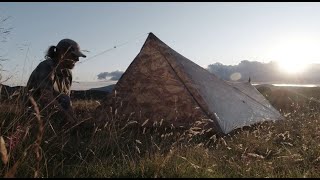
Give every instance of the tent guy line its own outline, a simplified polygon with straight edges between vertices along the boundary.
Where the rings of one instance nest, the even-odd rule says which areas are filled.
[[[87,61],[92,59],[96,57],[111,51],[117,48],[118,47],[124,46],[125,45],[133,41],[141,38],[146,35],[150,34],[150,31],[149,33],[145,33],[136,37],[133,39],[131,39],[123,43],[116,45],[111,48],[109,48],[93,56],[91,56],[91,57],[80,62],[78,62],[78,66],[85,62],[87,62]]]

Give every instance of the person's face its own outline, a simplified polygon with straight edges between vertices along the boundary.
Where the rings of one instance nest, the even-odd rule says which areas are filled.
[[[66,53],[64,57],[62,57],[62,59],[61,63],[62,67],[70,69],[73,69],[75,65],[75,63],[79,61],[79,57],[72,53]]]

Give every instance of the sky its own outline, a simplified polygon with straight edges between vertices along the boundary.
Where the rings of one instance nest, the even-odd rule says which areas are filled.
[[[4,84],[13,85],[25,85],[32,71],[44,58],[45,53],[50,45],[56,45],[62,38],[70,38],[78,42],[81,48],[90,52],[85,52],[88,58],[80,58],[80,61],[73,70],[74,81],[97,81],[97,75],[102,72],[125,71],[128,66],[139,52],[149,32],[153,32],[156,36],[172,48],[197,64],[205,68],[210,64],[218,62],[227,65],[235,65],[244,60],[264,62],[277,61],[282,61],[284,65],[299,63],[320,63],[320,18],[320,2],[314,2],[206,2],[197,3],[192,2],[98,2],[0,2],[0,18],[11,16],[7,21],[1,23],[0,27],[13,27],[6,42],[0,42],[0,56],[9,60],[1,62],[2,68],[7,71],[2,72],[2,80],[8,77],[12,77]],[[98,56],[94,56],[111,48],[112,50]]]

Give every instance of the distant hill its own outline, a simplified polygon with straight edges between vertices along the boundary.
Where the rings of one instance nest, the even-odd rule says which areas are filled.
[[[115,84],[111,84],[113,85],[108,85],[103,87],[93,88],[92,88],[88,90],[72,90],[71,93],[71,99],[93,99],[97,100],[105,98],[111,91],[112,93],[113,87],[114,89]]]
[[[112,92],[112,91],[115,86],[115,84],[111,84],[113,85],[103,86],[105,87],[92,88],[89,90],[101,91],[108,92],[108,93]]]
[[[11,99],[13,98],[21,92],[24,88],[23,86],[16,86],[12,87],[1,84],[0,85],[0,101],[5,100]]]
[[[100,100],[106,98],[109,93],[110,92],[105,91],[95,90],[82,90],[84,91],[78,90],[72,90],[70,96],[72,100],[81,100],[79,99],[86,100]]]
[[[109,86],[109,85],[113,85],[117,83],[117,81],[111,80],[103,80],[101,81],[82,81],[84,82],[73,81],[71,88],[71,90],[83,91],[84,90],[95,90],[108,91],[112,90],[112,86],[108,87],[110,88],[105,88]]]
[[[87,90],[71,90],[71,99],[90,99],[97,100],[105,98],[112,90],[114,86],[115,85],[109,85],[109,86],[98,88],[91,89]],[[0,85],[0,102],[3,101],[17,98],[22,91],[23,91],[25,87],[23,86],[15,86],[13,87],[1,84]]]

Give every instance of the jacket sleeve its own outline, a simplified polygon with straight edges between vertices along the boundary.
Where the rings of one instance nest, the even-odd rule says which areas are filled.
[[[36,75],[37,86],[41,89],[39,90],[45,90],[52,91],[53,93],[54,87],[53,88],[54,83],[54,79],[53,68],[45,64],[40,64],[36,69],[35,71]]]
[[[34,92],[38,92],[36,98],[40,100],[43,104],[48,104],[53,101],[54,97],[54,79],[53,68],[49,65],[45,63],[40,63],[31,75],[29,85],[31,85],[32,88]]]

